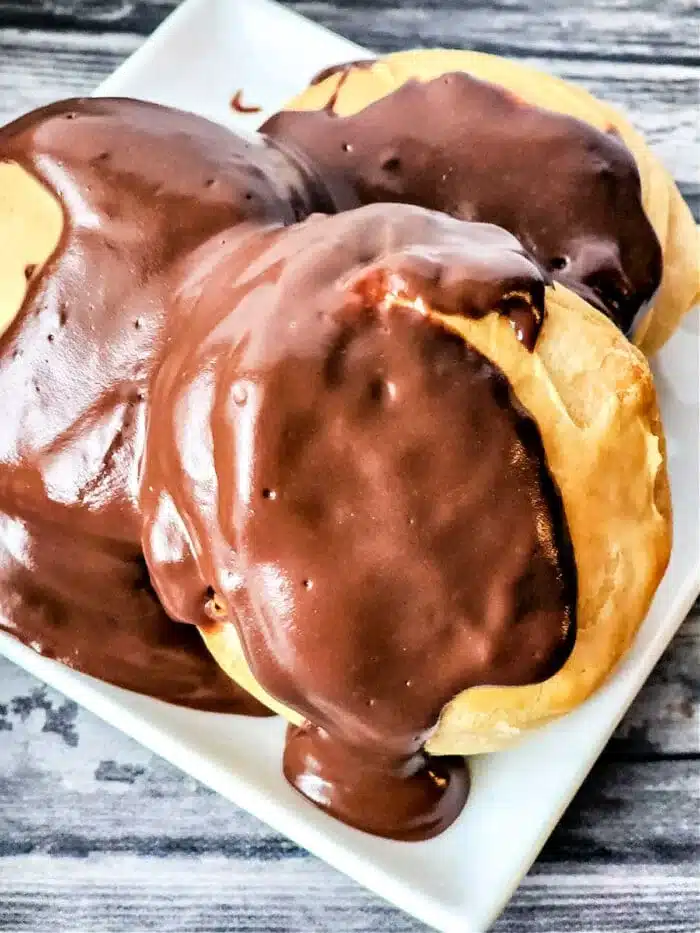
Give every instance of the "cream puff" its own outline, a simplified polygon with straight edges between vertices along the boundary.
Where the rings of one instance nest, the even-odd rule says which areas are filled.
[[[459,218],[497,223],[517,236],[554,278],[603,311],[649,355],[669,338],[685,312],[700,298],[700,253],[696,225],[674,182],[638,132],[618,112],[583,89],[529,67],[498,57],[467,51],[420,50],[327,69],[281,113],[264,123],[263,131],[306,153],[325,173],[348,179],[361,201],[404,201],[447,212]]]

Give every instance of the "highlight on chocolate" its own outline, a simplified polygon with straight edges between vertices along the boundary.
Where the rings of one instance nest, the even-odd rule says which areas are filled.
[[[290,723],[279,767],[305,800],[362,831],[409,842],[429,838],[449,828],[469,798],[469,754],[500,749],[585,700],[612,671],[640,626],[669,559],[671,523],[662,431],[649,364],[624,334],[645,309],[659,335],[672,325],[654,303],[662,292],[667,258],[679,268],[677,248],[659,233],[645,200],[637,155],[619,133],[603,132],[577,108],[514,97],[496,69],[486,77],[439,58],[367,61],[330,69],[251,143],[200,117],[138,101],[103,98],[66,100],[31,113],[0,130],[0,591],[0,627],[50,658],[120,686],[178,704],[237,715],[282,715]]]

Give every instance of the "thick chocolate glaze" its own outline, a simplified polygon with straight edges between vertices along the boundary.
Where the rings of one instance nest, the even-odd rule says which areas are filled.
[[[549,472],[537,425],[520,406],[502,372],[427,312],[481,316],[495,310],[511,321],[515,338],[532,350],[543,321],[545,274],[506,231],[402,205],[375,205],[329,217],[305,215],[347,207],[343,186],[330,186],[284,144],[249,144],[196,117],[132,101],[96,99],[66,102],[35,113],[0,131],[0,159],[18,162],[45,184],[64,206],[65,228],[57,251],[40,273],[33,269],[26,301],[0,343],[0,624],[39,651],[108,681],[179,703],[211,709],[258,712],[258,705],[233,685],[203,651],[194,626],[212,626],[212,601],[235,623],[248,663],[263,688],[309,720],[289,733],[283,769],[291,782],[318,805],[361,829],[402,839],[427,838],[450,824],[467,796],[468,776],[461,759],[431,759],[421,750],[446,701],[473,684],[529,684],[554,674],[570,652],[575,633],[576,569],[562,504]]]
[[[175,702],[211,709],[262,713],[264,709],[220,672],[192,627],[175,624],[165,614],[150,585],[140,546],[139,466],[149,403],[149,384],[166,337],[168,277],[180,256],[221,231],[253,222],[291,223],[312,211],[335,207],[331,192],[309,171],[272,146],[250,144],[195,116],[135,101],[93,99],[68,101],[40,110],[0,130],[0,160],[17,162],[42,181],[64,206],[65,230],[58,251],[32,284],[21,312],[0,342],[0,624],[41,652],[108,681]]]
[[[469,784],[461,760],[431,761],[421,750],[445,703],[469,686],[526,684],[546,679],[561,666],[573,645],[577,578],[563,508],[548,469],[537,426],[517,402],[503,374],[456,335],[420,312],[427,300],[445,313],[479,317],[494,309],[516,317],[516,333],[536,334],[544,309],[544,276],[507,232],[400,205],[377,205],[331,218],[317,218],[262,239],[238,241],[196,255],[175,301],[193,307],[190,327],[175,332],[152,387],[151,403],[159,418],[149,421],[142,485],[145,553],[153,583],[170,614],[202,624],[203,607],[212,591],[237,628],[251,671],[269,694],[301,713],[311,724],[289,731],[284,773],[303,794],[352,825],[394,838],[426,838],[445,828],[460,810]]]
[[[339,84],[324,111],[278,113],[263,125],[262,131],[305,152],[324,173],[349,180],[362,203],[401,201],[443,211],[463,220],[492,222],[512,232],[553,276],[605,312],[625,333],[656,290],[661,278],[661,248],[642,206],[639,175],[634,159],[616,132],[604,133],[579,120],[526,104],[505,89],[461,73],[448,74],[427,82],[410,81],[352,116],[339,117],[334,111],[338,90],[348,77],[348,66],[336,66],[316,77],[316,82],[340,72]]]

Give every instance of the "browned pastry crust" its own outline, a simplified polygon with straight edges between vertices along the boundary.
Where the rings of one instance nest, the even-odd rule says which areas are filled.
[[[641,321],[635,334],[635,342],[648,356],[659,349],[673,333],[682,317],[700,298],[700,243],[695,223],[672,178],[642,137],[622,115],[607,103],[598,100],[584,89],[524,65],[499,57],[476,52],[449,50],[420,50],[396,53],[380,59],[373,66],[364,61],[357,67],[339,71],[311,86],[287,104],[286,110],[317,110],[326,107],[332,98],[334,114],[345,116],[355,113],[395,90],[409,80],[428,81],[444,74],[461,71],[502,86],[529,103],[585,121],[603,132],[615,128],[633,154],[638,167],[642,185],[643,205],[662,247],[664,267],[663,278],[650,311]]]

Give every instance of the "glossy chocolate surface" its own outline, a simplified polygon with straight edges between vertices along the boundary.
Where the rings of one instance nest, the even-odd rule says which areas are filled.
[[[582,121],[529,105],[502,88],[461,73],[451,73],[424,83],[412,80],[353,115],[340,117],[334,111],[338,95],[350,73],[347,66],[336,66],[316,77],[316,82],[338,73],[339,79],[323,111],[278,113],[263,125],[262,131],[303,151],[325,173],[348,180],[362,203],[396,200],[442,211],[464,220],[492,222],[512,232],[554,277],[602,310],[625,332],[657,289],[661,276],[661,248],[643,209],[639,176],[634,158],[616,133],[603,133]]]
[[[314,724],[290,731],[284,773],[303,793],[347,822],[394,838],[424,838],[445,828],[459,812],[468,785],[461,763],[433,763],[420,751],[444,704],[463,689],[480,684],[526,684],[546,679],[561,666],[573,645],[577,574],[562,505],[549,473],[537,426],[516,400],[503,374],[459,337],[419,311],[418,295],[446,313],[479,317],[494,309],[517,316],[516,334],[536,334],[544,311],[544,276],[507,232],[403,206],[377,205],[330,218],[316,218],[261,240],[234,241],[208,260],[205,288],[199,275],[203,254],[193,257],[191,279],[183,279],[182,300],[197,302],[190,327],[175,334],[152,387],[151,404],[160,416],[148,431],[143,478],[144,545],[152,580],[170,614],[198,621],[208,588],[236,624],[252,673],[268,692]],[[527,307],[534,325],[522,328]]]
[[[211,709],[263,713],[262,707],[225,677],[207,653],[195,628],[173,623],[154,594],[143,562],[138,497],[140,460],[149,408],[149,385],[170,325],[164,285],[180,257],[216,234],[247,223],[291,223],[314,209],[327,209],[332,198],[323,185],[273,147],[255,146],[198,117],[138,102],[94,99],[63,102],[38,111],[0,130],[0,159],[20,163],[57,195],[65,211],[65,229],[58,252],[32,283],[21,313],[0,341],[0,624],[42,653],[110,682],[175,702]]]
[[[222,674],[203,649],[195,626],[210,626],[212,598],[236,626],[250,669],[265,690],[309,720],[289,734],[283,767],[289,780],[314,803],[359,828],[400,839],[427,838],[452,823],[467,796],[468,778],[463,761],[427,757],[421,749],[445,703],[461,690],[477,684],[526,684],[547,678],[565,662],[575,637],[576,567],[561,500],[550,474],[537,425],[517,401],[503,372],[427,312],[480,317],[496,310],[512,324],[513,338],[532,350],[544,318],[545,273],[506,231],[403,205],[375,205],[325,218],[318,212],[346,207],[346,195],[282,145],[247,143],[196,117],[136,102],[93,99],[54,105],[0,131],[0,157],[24,165],[62,202],[66,223],[59,249],[32,282],[21,312],[0,340],[0,624],[39,651],[106,680],[175,702],[209,709],[258,712],[260,707]]]

